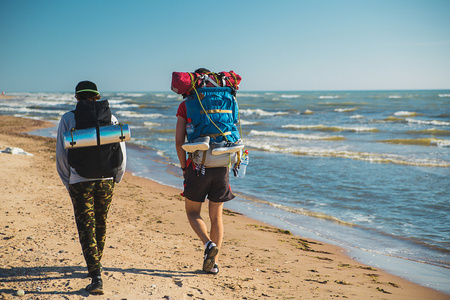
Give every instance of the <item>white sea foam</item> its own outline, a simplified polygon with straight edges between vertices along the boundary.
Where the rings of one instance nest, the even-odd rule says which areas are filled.
[[[349,118],[353,119],[359,119],[366,118],[364,116],[360,115],[356,114],[358,115],[354,115]]]
[[[118,93],[117,95],[125,97],[142,97],[146,95],[145,93]]]
[[[158,156],[165,157],[166,157],[165,153],[166,151],[161,150],[157,150],[156,152]]]
[[[127,100],[125,99],[113,99],[109,98],[107,99],[110,105],[116,105],[121,104],[127,102]]]
[[[49,107],[54,106],[65,105],[69,103],[76,103],[76,101],[74,98],[66,99],[57,98],[53,99],[45,98],[28,98],[19,103],[16,103],[16,105],[31,106],[31,105],[43,107]]]
[[[439,97],[450,97],[450,94],[439,94]]]
[[[387,98],[392,99],[400,99],[403,97],[401,96],[395,95],[391,95]]]
[[[240,92],[238,95],[238,97],[250,97],[248,98],[252,97],[254,98],[261,97],[261,95],[260,94],[244,93]]]
[[[371,132],[379,130],[377,128],[369,127],[354,127],[332,126],[326,126],[321,124],[317,125],[303,125],[289,124],[287,125],[283,125],[282,128],[286,128],[303,130],[308,129],[316,130],[329,131],[333,131],[337,132],[342,131],[365,132]]]
[[[298,129],[321,129],[327,127],[323,125],[322,124],[316,125],[302,125],[290,124],[286,124],[288,125],[284,125],[280,126],[283,128]]]
[[[283,94],[282,93],[281,98],[287,98],[289,99],[294,98],[298,98],[301,96],[299,95],[289,95]]]
[[[241,119],[240,121],[241,125],[253,125],[258,123],[259,122],[255,122],[243,120]]]
[[[426,125],[444,126],[450,126],[450,122],[441,121],[433,120],[421,120],[411,119],[407,118],[406,121],[410,123],[414,123]]]
[[[334,136],[333,137],[327,136],[312,135],[304,134],[291,134],[272,131],[263,131],[251,130],[249,133],[250,136],[260,136],[273,137],[286,138],[293,139],[314,140],[326,140],[331,139],[342,138],[344,137]]]
[[[416,112],[404,111],[397,111],[399,112],[395,112],[394,115],[397,116],[405,117],[416,116],[417,114]]]
[[[38,114],[49,115],[56,114],[60,116],[64,114],[66,111],[61,110],[57,110],[41,109],[24,107],[16,106],[12,106],[8,107],[2,107],[2,111],[11,113],[18,116],[22,115],[27,115],[27,118],[28,117]],[[39,119],[43,119],[43,117],[38,117]]]
[[[282,115],[286,115],[289,113],[285,112],[268,112],[261,109],[244,109],[239,112],[243,115],[248,116],[252,115],[261,116],[271,116]]]
[[[155,114],[141,114],[134,111],[119,111],[115,114],[125,117],[136,118],[148,118],[152,119],[163,118],[169,118],[169,116],[165,116],[162,114],[157,113]]]
[[[325,95],[323,96],[319,96],[319,99],[336,99],[341,97],[339,96],[335,96]]]
[[[371,215],[355,214],[351,214],[352,222],[359,224],[362,223],[374,223],[372,222],[376,219],[375,216]]]
[[[431,146],[432,145],[435,145],[439,147],[450,147],[450,140],[436,139],[434,139],[430,141]]]
[[[333,111],[340,112],[351,112],[356,110],[358,108],[337,108]]]
[[[111,108],[116,109],[134,108],[136,108],[140,106],[137,104],[111,104]]]
[[[153,127],[161,125],[159,124],[161,123],[149,122],[144,122],[143,124],[148,127]]]

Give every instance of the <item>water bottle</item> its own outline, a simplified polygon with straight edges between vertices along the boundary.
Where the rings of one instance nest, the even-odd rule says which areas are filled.
[[[238,172],[237,177],[242,178],[244,178],[246,173],[246,169],[249,163],[249,159],[248,150],[245,150],[242,156]]]
[[[194,132],[195,128],[194,124],[192,124],[192,121],[189,117],[188,122],[186,126],[186,130],[187,134],[192,134]]]

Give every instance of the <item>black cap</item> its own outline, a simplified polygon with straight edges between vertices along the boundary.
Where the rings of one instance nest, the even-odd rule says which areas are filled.
[[[199,68],[195,70],[194,73],[201,73],[199,74],[204,73],[210,73],[211,71],[205,68]]]
[[[97,94],[99,94],[96,84],[90,81],[82,81],[77,84],[76,89],[75,88],[76,93],[85,92],[91,92]]]

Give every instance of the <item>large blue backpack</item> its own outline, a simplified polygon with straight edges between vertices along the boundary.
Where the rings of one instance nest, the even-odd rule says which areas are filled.
[[[186,97],[185,101],[188,121],[194,125],[194,132],[187,135],[188,141],[191,142],[195,139],[202,136],[209,136],[216,142],[220,142],[225,141],[234,143],[240,139],[240,135],[237,126],[239,119],[238,105],[234,96],[235,92],[231,87],[204,87],[197,89],[192,93]]]

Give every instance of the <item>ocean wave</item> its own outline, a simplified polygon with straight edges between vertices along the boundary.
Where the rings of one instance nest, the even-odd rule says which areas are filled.
[[[352,101],[348,101],[346,102],[318,102],[317,104],[328,106],[352,106],[365,105],[368,103],[357,103]]]
[[[238,97],[247,97],[251,98],[250,97],[254,98],[261,97],[261,95],[259,94],[247,93],[239,92],[238,95]]]
[[[296,129],[301,130],[315,130],[329,132],[340,132],[344,131],[359,132],[378,132],[380,131],[376,128],[362,127],[347,127],[335,126],[315,125],[293,125],[289,124],[287,125],[283,125],[282,128]]]
[[[338,224],[345,226],[353,227],[358,225],[350,222],[344,221],[338,218],[324,213],[307,210],[308,209],[292,207],[276,203],[261,199],[244,195],[239,194],[239,197],[243,198],[249,201],[260,204],[272,206],[272,207],[288,212],[302,215],[319,219],[331,221]]]
[[[117,93],[118,96],[129,97],[143,97],[147,95],[144,93]]]
[[[337,108],[333,111],[338,112],[352,112],[357,110],[357,108]]]
[[[430,128],[428,129],[416,131],[409,131],[404,133],[407,134],[424,134],[431,135],[446,136],[450,136],[450,131],[448,130],[439,129],[435,128]]]
[[[391,95],[387,97],[390,99],[401,99],[402,97],[403,96],[395,95]]]
[[[240,123],[241,125],[245,126],[252,125],[256,125],[260,124],[259,122],[255,122],[243,120],[241,118]]]
[[[450,126],[450,122],[441,121],[433,120],[424,120],[408,119],[407,117],[406,122],[410,123],[414,123],[426,125],[443,126]]]
[[[450,167],[450,162],[436,159],[435,160],[414,158],[405,156],[391,154],[375,153],[352,151],[317,148],[286,147],[279,145],[266,143],[268,141],[261,142],[250,140],[246,140],[246,146],[254,148],[259,150],[277,153],[285,153],[294,155],[316,157],[342,158],[363,161],[371,163],[379,163],[392,164],[427,167],[442,167],[446,168]]]
[[[398,117],[390,116],[388,117],[383,120],[377,120],[374,122],[399,122],[404,123],[407,121],[403,118]]]
[[[438,96],[442,98],[446,97],[450,97],[450,94],[439,94]]]
[[[29,105],[34,105],[44,107],[48,107],[66,105],[76,105],[76,103],[73,98],[69,99],[57,99],[50,101],[48,99],[44,100],[40,99],[28,99],[22,103],[20,104],[22,105],[31,106]]]
[[[434,144],[439,147],[450,147],[450,140],[444,140],[436,139],[430,142],[433,144]]]
[[[29,107],[13,106],[9,106],[7,107],[2,107],[2,111],[10,113],[16,115],[24,117],[24,116],[28,117],[38,115],[46,115],[44,116],[35,116],[39,119],[43,119],[43,120],[49,115],[54,115],[61,116],[67,111],[50,109],[46,109],[43,107]]]
[[[260,116],[273,116],[286,115],[289,113],[287,112],[280,112],[282,111],[276,112],[271,112],[265,111],[261,109],[242,109],[244,110],[240,110],[240,113],[245,116],[249,116],[253,115]]]
[[[114,109],[120,109],[133,108],[137,108],[141,106],[137,104],[111,104],[110,107]]]
[[[293,99],[298,98],[301,96],[299,95],[289,95],[283,94],[279,97],[284,98]]]
[[[412,145],[429,146],[433,146],[446,147],[450,146],[450,140],[446,140],[430,138],[419,138],[417,139],[397,139],[379,140],[376,142],[381,142],[386,143],[404,145]]]
[[[353,119],[359,119],[366,118],[364,116],[360,115],[356,114],[358,115],[354,115],[349,118]]]
[[[108,101],[111,106],[113,105],[117,105],[127,102],[127,100],[125,99],[114,99],[110,98],[105,100],[109,100]]]
[[[134,111],[119,111],[115,114],[125,117],[136,118],[169,118],[169,116],[166,116],[162,114],[157,113],[153,114],[141,114]]]
[[[160,123],[150,122],[144,122],[143,124],[147,127],[153,127],[162,125]]]
[[[394,116],[407,117],[417,116],[420,115],[420,114],[416,112],[404,111],[399,111],[394,113]]]
[[[331,140],[335,141],[344,140],[347,138],[340,136],[320,136],[316,135],[298,134],[291,134],[272,131],[263,131],[251,130],[248,135],[251,136],[260,136],[273,137],[286,138],[293,139],[314,140]]]
[[[319,96],[319,99],[337,99],[341,97],[339,96],[333,96],[325,95],[323,96]]]

